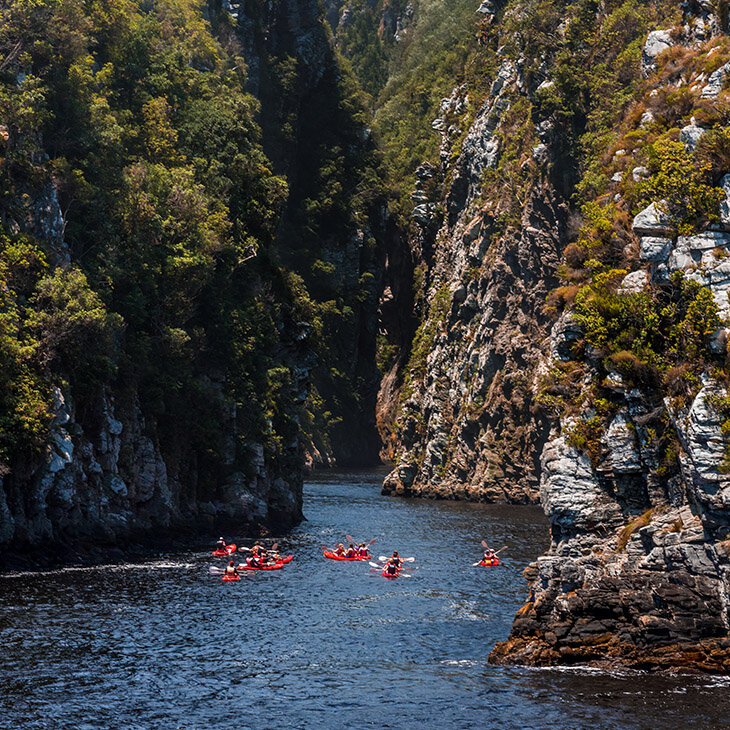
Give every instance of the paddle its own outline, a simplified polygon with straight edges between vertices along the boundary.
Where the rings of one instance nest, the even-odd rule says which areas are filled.
[[[399,559],[403,562],[415,562],[416,558],[414,557],[408,557]],[[378,556],[379,561],[386,561],[390,559],[386,556]]]
[[[346,537],[347,541],[356,545],[360,544],[359,543],[359,542],[349,535],[346,535]],[[367,544],[368,547],[373,544],[377,541],[376,537],[369,542]]]

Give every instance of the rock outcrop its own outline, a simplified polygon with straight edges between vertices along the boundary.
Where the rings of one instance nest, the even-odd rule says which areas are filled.
[[[608,337],[601,346],[594,336],[589,308],[567,309],[553,326],[546,371],[574,374],[575,389],[554,412],[555,422],[541,456],[540,498],[551,525],[551,549],[525,570],[530,595],[515,619],[509,639],[497,645],[489,657],[494,663],[623,665],[644,669],[685,669],[721,673],[730,671],[730,615],[727,598],[730,587],[730,492],[726,363],[728,304],[728,236],[723,218],[726,202],[721,199],[719,215],[709,209],[692,232],[685,210],[675,200],[655,200],[637,212],[620,260],[625,269],[614,269],[615,281],[605,290],[593,280],[594,290],[627,302],[651,301],[652,311],[661,312],[660,299],[677,290],[706,303],[699,330],[658,377],[641,368],[641,349],[624,340],[611,351]],[[654,72],[661,73],[661,53],[678,41],[689,56],[713,32],[717,20],[704,14],[687,18],[683,31],[649,33],[641,70],[650,81]],[[692,154],[708,130],[687,118],[676,138]],[[687,74],[694,98],[709,98],[724,72],[720,68],[707,92],[701,76]],[[612,203],[623,205],[621,193],[614,193]],[[647,178],[648,170],[633,178],[638,182]]]
[[[384,493],[486,501],[535,502],[538,497],[539,454],[548,432],[547,423],[533,414],[541,347],[551,325],[544,311],[545,296],[556,283],[556,271],[566,236],[569,213],[558,171],[560,154],[554,144],[554,124],[547,119],[537,125],[527,118],[519,119],[520,130],[531,143],[521,151],[521,174],[531,181],[516,200],[484,184],[496,170],[515,123],[508,110],[533,95],[515,62],[506,58],[496,71],[487,97],[467,127],[462,124],[470,105],[465,87],[458,87],[440,105],[441,116],[431,126],[441,134],[440,170],[429,173],[451,181],[441,201],[422,193],[425,166],[413,195],[415,229],[410,240],[412,259],[425,275],[419,296],[423,320],[411,346],[410,362],[399,362],[385,380],[390,390],[381,392],[380,409],[391,408],[393,379],[403,380],[396,423],[385,423],[381,433],[387,446],[386,455],[398,464],[384,482]],[[499,221],[512,215],[507,227]]]

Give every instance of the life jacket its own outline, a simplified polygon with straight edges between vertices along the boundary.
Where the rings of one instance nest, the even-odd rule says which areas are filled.
[[[227,575],[231,575],[236,573],[236,569],[235,566],[228,565],[225,569],[225,574]]]

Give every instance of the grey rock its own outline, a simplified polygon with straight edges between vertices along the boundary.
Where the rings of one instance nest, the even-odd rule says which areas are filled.
[[[672,240],[667,238],[662,237],[644,236],[640,242],[640,257],[643,261],[654,262],[659,262],[666,261],[672,249]]]
[[[730,73],[730,61],[711,74],[706,85],[702,90],[701,97],[705,99],[713,99],[717,98],[722,88],[724,80]]]
[[[649,281],[649,273],[646,271],[641,269],[625,275],[618,289],[619,293],[639,293],[647,288]]]
[[[645,127],[653,123],[655,119],[654,115],[651,111],[647,110],[642,116],[640,122],[640,127]]]
[[[664,51],[673,46],[670,30],[656,30],[649,33],[642,51],[641,67],[642,75],[646,76],[656,70],[655,59]]]
[[[720,224],[723,230],[730,231],[730,174],[725,174],[720,182],[725,195],[724,199],[720,203]]]
[[[634,182],[638,182],[649,177],[650,173],[648,169],[644,166],[638,166],[633,168],[632,173],[632,178]]]
[[[572,311],[565,311],[558,319],[552,327],[550,341],[550,355],[553,360],[558,360],[567,361],[571,359],[571,350],[575,342],[581,340],[584,334],[576,316]]]
[[[672,218],[664,209],[665,203],[659,203],[653,202],[646,208],[638,213],[635,217],[632,226],[633,232],[640,236],[667,236],[672,235],[676,227]]]
[[[680,131],[680,140],[688,151],[694,151],[700,139],[706,131],[705,129],[697,125],[694,117],[692,117],[690,124],[684,127]]]
[[[609,453],[613,472],[621,474],[637,473],[642,471],[642,464],[636,438],[636,429],[626,412],[619,412],[615,417],[607,429],[604,441]]]

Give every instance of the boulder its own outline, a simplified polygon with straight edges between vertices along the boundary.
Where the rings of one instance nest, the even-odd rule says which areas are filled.
[[[674,45],[671,36],[670,30],[656,30],[649,33],[642,51],[641,67],[642,75],[646,77],[657,69],[655,60],[661,53]]]
[[[672,249],[672,240],[668,238],[649,236],[645,236],[641,238],[640,247],[640,257],[643,261],[654,262],[659,262],[666,261]]]
[[[638,213],[635,217],[632,226],[634,233],[640,236],[670,236],[675,232],[675,227],[673,219],[671,215],[665,211],[666,203],[663,201],[651,203],[648,207]]]
[[[680,131],[680,140],[688,151],[694,151],[699,140],[705,132],[705,129],[697,125],[694,117],[692,117],[689,125],[683,127]]]
[[[701,97],[705,99],[716,99],[722,88],[723,82],[730,72],[730,61],[724,65],[712,73],[709,78],[707,83],[702,90]]]
[[[618,288],[618,292],[623,294],[632,293],[638,293],[647,288],[649,281],[649,273],[642,269],[626,274]]]

